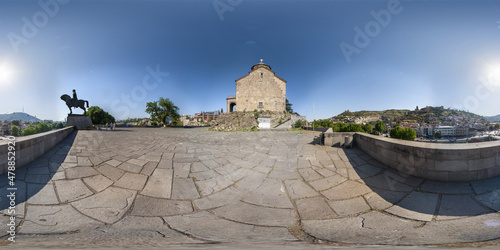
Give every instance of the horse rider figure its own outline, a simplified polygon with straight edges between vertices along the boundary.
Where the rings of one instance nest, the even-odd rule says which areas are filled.
[[[78,105],[78,100],[77,96],[76,91],[77,90],[73,89],[73,96],[72,100],[73,106],[77,107]]]

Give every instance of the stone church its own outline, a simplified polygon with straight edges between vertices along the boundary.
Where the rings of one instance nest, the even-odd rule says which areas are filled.
[[[261,62],[253,66],[248,74],[236,80],[236,95],[227,96],[227,112],[240,111],[247,111],[251,112],[255,110],[274,111],[282,112],[286,110],[286,81],[278,76],[272,71],[270,66],[266,65],[261,58]]]

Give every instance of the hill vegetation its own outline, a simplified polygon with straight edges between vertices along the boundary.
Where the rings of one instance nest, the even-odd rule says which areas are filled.
[[[39,122],[43,121],[33,116],[26,113],[20,112],[13,112],[15,113],[7,114],[0,114],[0,121],[4,121],[6,120],[10,122],[14,120],[18,120],[24,122]]]
[[[459,116],[464,117],[470,119],[478,119],[486,121],[485,117],[475,114],[470,112],[464,111],[441,107],[431,107],[429,106],[418,110],[418,106],[415,110],[401,110],[393,109],[381,111],[360,111],[352,112],[348,110],[334,117],[334,118],[339,119],[349,118],[372,117],[380,117],[381,120],[394,121],[411,121],[415,122],[422,121],[428,122],[434,120],[439,120],[439,117],[448,116]]]

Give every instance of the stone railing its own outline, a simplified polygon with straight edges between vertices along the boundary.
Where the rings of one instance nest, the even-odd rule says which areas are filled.
[[[352,147],[353,138],[356,133],[354,132],[334,132],[333,133],[331,129],[329,129],[322,134],[323,138],[321,139],[323,143],[323,145],[327,146],[342,147]]]
[[[47,152],[69,135],[70,133],[74,131],[74,127],[70,126],[65,128],[28,136],[16,137],[15,142],[15,150],[16,160],[15,164],[16,168],[21,168]],[[8,168],[8,163],[7,158],[8,152],[8,140],[2,139],[4,140],[0,140],[0,174],[6,173]]]
[[[476,143],[456,143],[448,144],[407,141],[362,133],[356,133],[354,136],[355,145],[372,157],[384,164],[403,173],[431,180],[446,181],[468,181],[479,180],[494,177],[500,175],[500,142],[496,141]]]

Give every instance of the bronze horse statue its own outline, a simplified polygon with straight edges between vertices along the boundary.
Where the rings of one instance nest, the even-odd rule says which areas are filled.
[[[89,107],[88,101],[87,100],[77,99],[76,100],[70,97],[69,95],[65,94],[60,97],[61,99],[62,100],[66,102],[66,104],[70,110],[70,114],[72,114],[72,107],[84,109],[84,116],[86,113],[86,109],[84,104],[86,104],[87,108]]]

